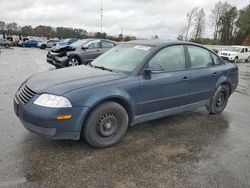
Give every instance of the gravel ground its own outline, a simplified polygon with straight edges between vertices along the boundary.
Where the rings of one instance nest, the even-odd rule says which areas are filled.
[[[225,112],[219,115],[209,115],[206,110],[202,108],[195,111],[172,116],[131,127],[121,143],[111,148],[98,150],[90,147],[82,141],[48,140],[28,132],[21,124],[13,111],[13,97],[19,85],[30,76],[37,73],[55,69],[46,62],[46,50],[26,48],[14,48],[12,49],[2,49],[0,55],[0,145],[0,187],[122,187],[220,187],[231,188],[250,187],[250,64],[244,63],[239,64],[240,74],[240,82],[236,92],[231,97]]]

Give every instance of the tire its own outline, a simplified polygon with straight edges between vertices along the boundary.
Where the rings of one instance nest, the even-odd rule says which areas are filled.
[[[42,44],[40,48],[42,49],[46,49],[47,46],[44,44]]]
[[[250,56],[244,61],[246,62],[250,62]]]
[[[81,64],[79,59],[76,57],[71,57],[70,56],[69,61],[67,65],[69,67],[75,66],[79,66]]]
[[[87,142],[92,146],[98,148],[102,148],[109,147],[113,145],[118,143],[123,137],[125,134],[128,127],[129,121],[128,114],[126,110],[119,104],[115,102],[104,102],[97,106],[89,115],[84,125],[83,126],[83,130],[82,135]]]
[[[218,87],[211,100],[209,105],[207,107],[208,112],[211,114],[218,114],[222,112],[223,112],[226,107],[230,94],[229,88],[227,86],[223,85],[222,85]]]
[[[235,57],[234,62],[234,63],[238,63],[239,62],[238,57]]]
[[[10,44],[4,44],[5,49],[6,48],[9,48],[10,46]]]

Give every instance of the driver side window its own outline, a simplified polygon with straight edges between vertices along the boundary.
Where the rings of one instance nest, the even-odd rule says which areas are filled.
[[[161,50],[150,60],[149,65],[149,66],[152,65],[157,64],[161,66],[165,71],[166,72],[178,71],[186,69],[185,68],[185,56],[184,47],[181,45],[177,45],[173,46],[167,47]]]

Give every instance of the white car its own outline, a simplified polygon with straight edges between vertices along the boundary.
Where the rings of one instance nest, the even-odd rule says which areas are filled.
[[[219,52],[219,55],[222,59],[231,61],[236,63],[240,61],[240,60],[244,60],[246,62],[250,62],[250,52],[248,48],[249,47],[241,46],[232,46],[230,47],[225,50]]]
[[[55,45],[61,41],[58,40],[45,40],[47,41],[38,42],[37,47],[42,48],[40,49],[52,48],[50,47],[57,46]]]

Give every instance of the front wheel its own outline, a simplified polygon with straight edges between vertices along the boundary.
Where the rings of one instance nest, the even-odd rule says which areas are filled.
[[[117,143],[122,139],[125,134],[128,127],[129,120],[127,112],[121,105],[115,102],[104,102],[96,107],[89,115],[83,128],[83,136],[85,139],[91,146],[99,148],[103,148],[111,146]]]
[[[10,44],[4,44],[5,49],[6,48],[9,48],[10,46]]]
[[[238,57],[235,57],[234,62],[234,63],[238,63],[239,61]]]
[[[229,88],[227,86],[223,85],[222,85],[218,87],[211,100],[209,105],[207,106],[207,110],[212,114],[218,114],[222,112],[226,107],[229,97]]]
[[[250,62],[250,56],[244,61],[246,62]]]
[[[68,67],[75,66],[81,65],[80,64],[80,63],[79,59],[75,57],[71,57],[69,60],[68,65]]]
[[[42,44],[40,48],[42,49],[46,49],[47,46],[44,44]]]

